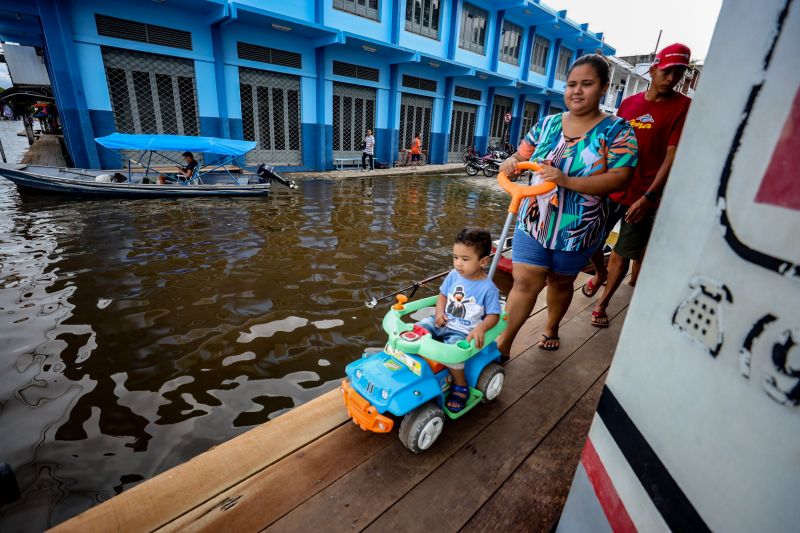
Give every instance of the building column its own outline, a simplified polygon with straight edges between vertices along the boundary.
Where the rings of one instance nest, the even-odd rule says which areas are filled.
[[[605,104],[610,107],[614,107],[614,101],[613,99],[615,95],[613,91],[614,85],[614,79],[616,64],[612,64],[612,66],[609,78],[609,86],[606,95]]]
[[[437,152],[431,155],[431,161],[437,164],[442,164],[447,163],[448,157],[450,138],[453,103],[454,89],[455,82],[452,76],[445,77],[445,85],[443,107],[442,106],[441,129],[442,145]]]
[[[629,96],[630,95],[630,91],[631,79],[632,74],[629,72],[627,76],[622,98],[623,100]]]
[[[73,163],[76,167],[91,168],[100,168],[100,162],[94,138],[94,132],[82,84],[72,37],[71,18],[64,5],[55,0],[39,0],[37,4],[43,35],[43,43],[46,51],[47,65],[53,91],[58,107],[59,117],[66,146]]]
[[[535,40],[535,30],[536,26],[529,26],[527,33],[528,35],[524,53],[520,61],[523,69],[521,79],[528,82],[529,78],[530,68],[532,57],[533,44]]]
[[[494,48],[491,52],[490,63],[490,70],[496,72],[497,70],[499,59],[499,52],[502,46],[504,15],[505,17],[505,10],[499,10],[496,15],[496,35],[494,41]]]
[[[520,138],[522,134],[521,130],[525,106],[526,98],[526,94],[520,94],[517,99],[516,106],[516,111],[512,115],[512,121],[509,127],[510,131],[509,136],[509,142],[517,147]]]

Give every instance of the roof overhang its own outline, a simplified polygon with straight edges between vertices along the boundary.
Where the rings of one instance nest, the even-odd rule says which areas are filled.
[[[514,87],[517,80],[511,77],[499,74],[495,72],[477,68],[473,68],[470,77],[476,77],[486,83],[488,87]]]
[[[553,24],[557,22],[558,18],[555,12],[549,8],[539,3],[538,0],[523,0],[525,1],[508,2],[515,4],[506,8],[508,13],[513,14],[516,21],[522,22],[526,26],[536,26],[546,24]]]
[[[342,43],[343,37],[338,29],[291,17],[287,17],[258,7],[234,1],[230,5],[230,19],[245,23],[304,38],[312,41],[316,47]]]
[[[545,95],[547,92],[547,88],[543,86],[520,80],[517,80],[515,86],[518,91],[522,94],[529,95]]]
[[[419,61],[420,53],[412,49],[399,46],[347,32],[341,32],[343,37],[340,43],[335,43],[349,49],[354,50],[359,52],[372,54],[383,59],[390,64],[415,62]]]
[[[461,77],[471,75],[473,71],[473,67],[465,64],[454,61],[442,59],[437,57],[419,53],[418,59],[421,64],[435,69],[439,72],[446,76]]]

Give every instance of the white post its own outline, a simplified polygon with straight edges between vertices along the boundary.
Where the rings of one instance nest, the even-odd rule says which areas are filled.
[[[612,68],[610,74],[609,81],[609,85],[606,96],[605,100],[605,104],[610,107],[613,107],[614,101],[613,97],[614,79],[616,64],[612,64]]]

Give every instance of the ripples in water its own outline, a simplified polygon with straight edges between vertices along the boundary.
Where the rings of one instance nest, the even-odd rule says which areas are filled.
[[[382,346],[385,337],[379,326],[384,310],[367,310],[364,301],[449,268],[452,238],[463,225],[483,225],[497,231],[506,215],[503,196],[471,190],[454,178],[399,177],[340,181],[309,180],[297,191],[277,189],[268,199],[100,201],[21,196],[10,183],[0,178],[0,297],[0,421],[0,459],[14,466],[23,492],[23,500],[0,509],[1,529],[36,530],[51,526],[154,475],[338,386],[346,364],[367,347]]]

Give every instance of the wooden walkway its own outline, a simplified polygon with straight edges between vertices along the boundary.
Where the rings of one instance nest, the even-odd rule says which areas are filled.
[[[21,163],[25,164],[46,166],[59,167],[66,167],[66,162],[62,150],[59,136],[56,135],[42,134],[30,147],[27,152],[23,157]]]
[[[576,292],[560,331],[561,348],[551,353],[535,347],[546,318],[543,294],[515,342],[503,390],[496,402],[480,406],[459,420],[446,422],[444,433],[430,450],[418,456],[406,451],[394,432],[386,436],[364,432],[348,421],[338,390],[326,394],[123,493],[55,528],[61,531],[141,531],[145,530],[240,531],[426,531],[550,531],[557,521],[566,498],[619,335],[632,288],[623,283],[608,311],[611,318],[609,329],[596,329],[589,324],[593,301]],[[580,283],[589,278],[581,274]]]

